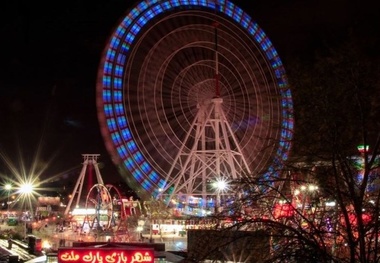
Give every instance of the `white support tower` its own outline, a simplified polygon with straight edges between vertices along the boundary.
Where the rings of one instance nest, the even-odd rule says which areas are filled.
[[[78,207],[80,201],[82,197],[82,193],[84,182],[85,182],[86,172],[89,165],[93,166],[94,170],[95,170],[96,178],[97,182],[93,182],[98,184],[104,185],[103,180],[100,173],[97,161],[100,155],[101,154],[82,154],[83,160],[81,172],[79,177],[77,181],[68,204],[67,205],[64,215],[68,215],[70,211],[73,201],[76,200],[75,202],[75,206],[73,207]]]
[[[176,195],[197,196],[202,197],[205,201],[207,196],[215,196],[215,190],[210,190],[210,182],[216,181],[222,179],[233,181],[240,178],[242,174],[250,174],[250,169],[246,160],[243,155],[237,139],[226,117],[222,108],[223,98],[216,97],[197,106],[199,110],[173,163],[168,173],[167,177],[168,185],[163,191],[164,192],[171,188],[175,190],[169,194],[169,201]],[[176,178],[170,181],[169,178]],[[185,147],[191,145],[191,147]]]
[[[216,193],[215,189],[210,189],[210,182],[217,182],[222,180],[229,181],[237,180],[243,174],[250,174],[251,171],[247,161],[244,157],[238,141],[228,121],[222,108],[223,100],[220,96],[218,46],[218,29],[219,23],[215,20],[213,24],[215,31],[214,37],[215,45],[215,94],[214,98],[201,101],[197,105],[198,111],[178,153],[167,175],[166,180],[167,184],[165,189],[161,189],[163,193],[169,193],[169,199],[166,201],[172,200],[173,196],[185,195],[187,204],[190,196],[198,196],[205,200],[210,196],[215,196],[220,200],[220,192]],[[206,207],[206,202],[203,202],[201,206]],[[169,180],[171,178],[175,180]]]

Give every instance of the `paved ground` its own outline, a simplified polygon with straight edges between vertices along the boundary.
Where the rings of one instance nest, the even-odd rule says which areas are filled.
[[[9,245],[8,240],[4,239],[0,239],[0,261],[2,257],[3,258],[9,259],[9,256],[18,256],[18,259],[23,262],[25,262],[33,259],[37,257],[34,255],[29,254],[27,250],[24,250],[26,249],[15,244],[12,244],[12,246],[10,249]]]

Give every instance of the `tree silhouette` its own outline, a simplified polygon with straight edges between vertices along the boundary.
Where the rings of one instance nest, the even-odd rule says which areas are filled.
[[[379,100],[380,96],[378,54],[371,44],[351,35],[345,43],[323,48],[309,64],[294,63],[290,68],[290,76],[294,97],[296,125],[293,152],[284,169],[278,170],[274,174],[242,175],[241,179],[233,183],[234,195],[239,191],[241,197],[217,216],[221,222],[233,216],[233,224],[223,228],[216,228],[218,232],[243,230],[266,238],[242,245],[247,252],[260,248],[266,239],[271,250],[262,257],[253,259],[246,257],[246,262],[379,262],[379,209],[380,203],[379,172],[379,149],[380,143]],[[191,255],[201,255],[194,246],[190,245]],[[215,243],[224,236],[213,234]],[[229,260],[229,257],[219,255],[217,260]],[[204,255],[203,258],[214,259]],[[358,150],[357,145],[363,145]]]

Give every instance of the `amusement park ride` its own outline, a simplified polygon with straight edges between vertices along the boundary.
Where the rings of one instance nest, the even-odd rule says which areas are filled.
[[[78,179],[74,188],[70,199],[64,213],[65,217],[75,217],[76,221],[81,225],[82,230],[88,229],[96,229],[109,232],[113,234],[128,235],[127,220],[127,216],[139,214],[141,209],[139,201],[135,200],[131,197],[127,198],[122,196],[119,190],[114,186],[110,184],[105,184],[100,173],[97,161],[100,155],[98,154],[83,154],[83,165]],[[91,182],[92,170],[95,170],[96,178],[96,184],[88,184]],[[87,192],[86,196],[82,195],[84,185],[88,186]],[[73,202],[76,202],[73,210]],[[85,196],[85,204],[83,202]]]
[[[124,179],[139,195],[142,200],[154,199],[163,201],[180,215],[192,215],[203,216],[217,207],[221,195],[235,193],[223,193],[211,186],[216,182],[237,180],[243,175],[272,175],[281,169],[283,161],[287,159],[293,127],[293,104],[282,63],[270,40],[259,26],[241,9],[230,1],[214,0],[184,1],[169,0],[165,1],[142,1],[132,8],[112,34],[103,54],[98,72],[97,93],[98,120],[106,147],[116,165],[125,173]],[[91,167],[95,170],[97,182],[90,185],[82,213],[83,223],[113,229],[119,231],[125,227],[128,208],[140,205],[136,201],[123,199],[115,187],[104,184],[98,168],[98,154],[84,154],[83,167],[66,210],[67,215],[80,206],[87,168]]]
[[[210,186],[215,182],[236,180],[243,175],[272,175],[281,169],[283,161],[287,159],[293,128],[293,104],[282,63],[270,40],[251,17],[230,1],[218,0],[186,1],[169,0],[165,1],[142,1],[132,8],[115,30],[106,46],[98,72],[97,95],[98,117],[106,147],[115,163],[126,172],[127,183],[141,194],[142,199],[156,198],[165,201],[169,207],[175,208],[183,214],[191,214],[215,208],[218,196],[232,193],[222,193]]]
[[[281,169],[283,161],[287,159],[293,128],[293,105],[283,66],[277,52],[263,30],[240,8],[229,1],[216,0],[188,1],[167,0],[163,1],[142,1],[131,8],[112,34],[103,54],[98,72],[97,93],[97,104],[100,127],[106,147],[116,165],[126,172],[124,178],[129,186],[137,192],[142,200],[161,200],[181,215],[193,215],[204,216],[206,211],[216,208],[218,195],[225,194],[210,186],[215,182],[237,180],[243,175],[254,176],[258,174],[272,176]],[[73,213],[81,204],[83,188],[85,184],[86,171],[90,166],[95,171],[97,182],[90,185],[82,213],[83,223],[98,227],[112,228],[116,231],[124,229],[128,210],[139,205],[137,201],[122,198],[119,191],[111,185],[105,185],[99,171],[96,154],[84,154],[83,167],[66,210],[65,214]]]
[[[257,24],[241,9],[230,1],[218,0],[184,1],[169,0],[165,1],[143,1],[132,8],[112,34],[104,52],[98,74],[97,93],[98,116],[106,146],[115,164],[127,171],[128,184],[139,190],[143,199],[152,197],[163,200],[171,207],[177,206],[182,214],[194,213],[194,206],[200,211],[215,207],[215,200],[219,193],[209,185],[221,180],[236,180],[242,175],[273,174],[281,169],[283,161],[287,158],[293,126],[292,101],[282,62],[269,39]]]

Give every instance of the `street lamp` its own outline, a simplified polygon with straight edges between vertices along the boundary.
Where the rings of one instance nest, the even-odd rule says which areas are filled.
[[[30,196],[33,192],[34,188],[32,184],[30,183],[24,183],[20,185],[18,192],[24,197],[23,199],[24,203],[26,198],[27,197],[30,204],[31,211],[30,212],[32,217],[33,215],[33,210],[31,206]],[[28,214],[29,213],[25,213],[24,219],[25,225],[24,224],[25,232],[25,239],[27,236],[27,219],[29,222],[30,218]]]
[[[215,208],[215,212],[217,212],[221,211],[221,193],[227,190],[228,188],[228,182],[225,180],[221,178],[220,178],[215,181],[212,185],[215,190],[217,195],[216,198]]]
[[[5,188],[7,191],[7,217],[9,217],[9,208],[10,202],[9,198],[10,196],[10,192],[12,188],[12,185],[11,184],[7,184],[6,183]]]
[[[33,185],[29,183],[25,183],[25,184],[20,185],[19,191],[21,194],[28,195],[32,193],[33,191]]]

